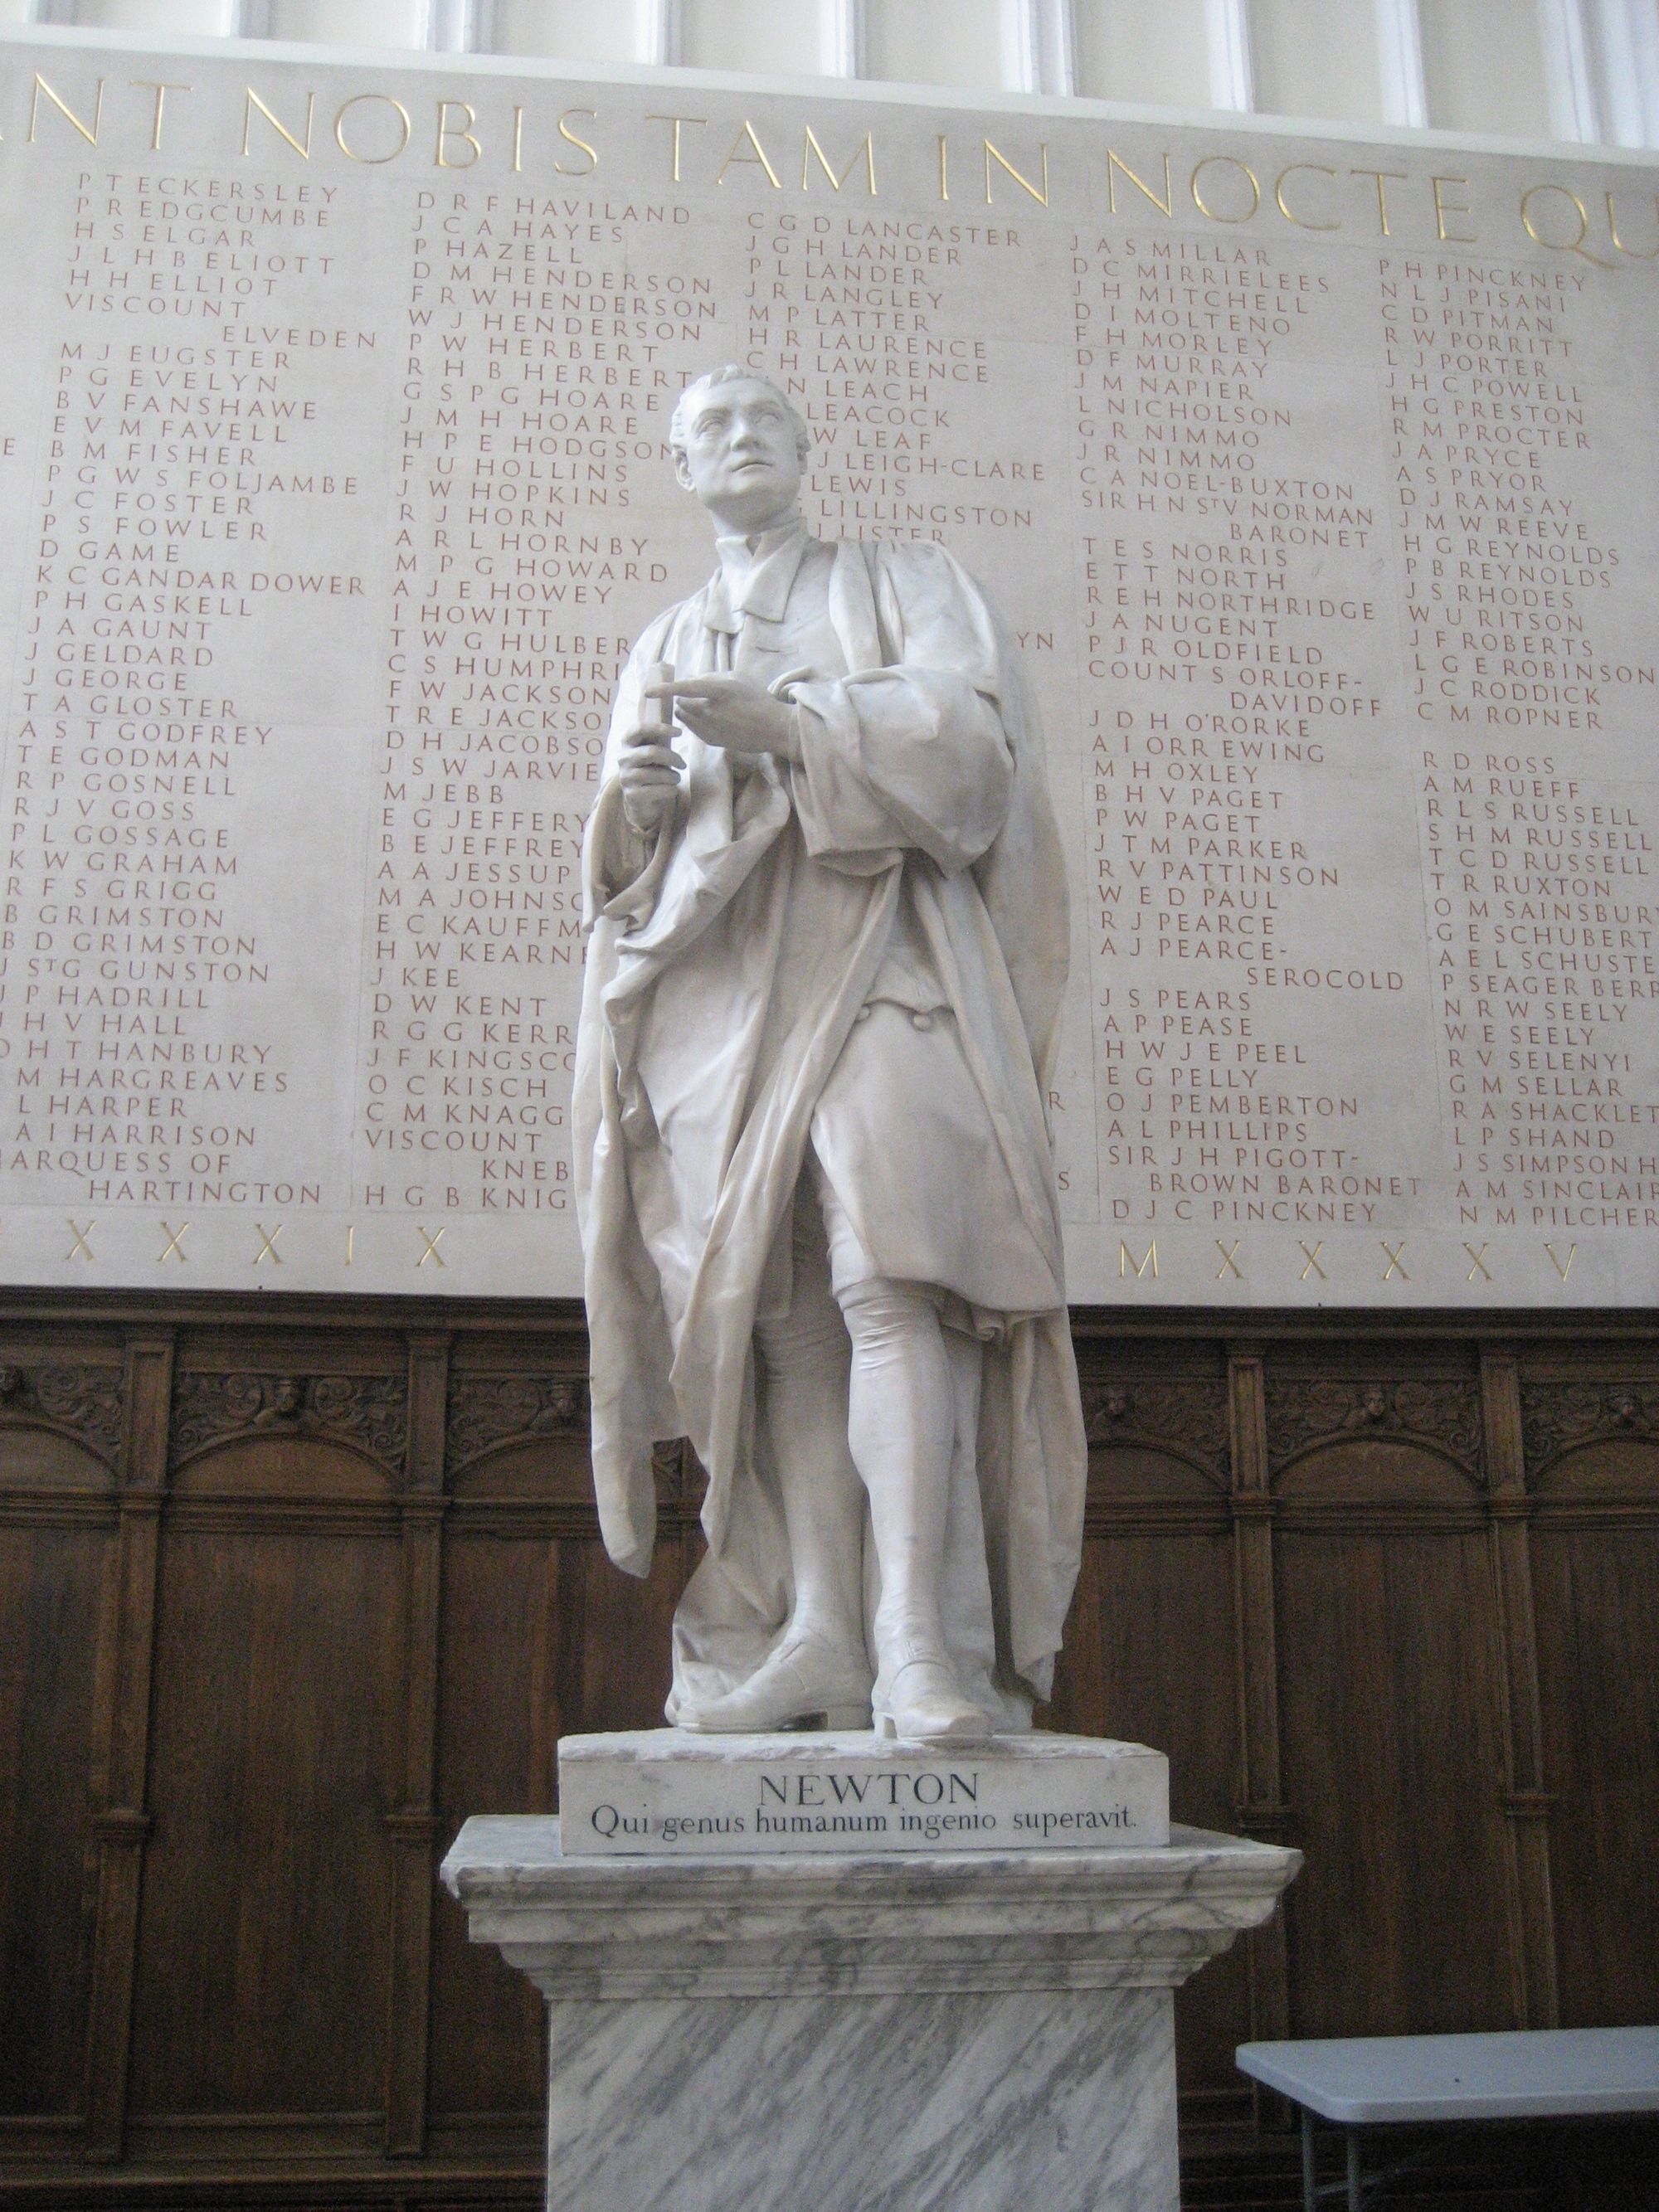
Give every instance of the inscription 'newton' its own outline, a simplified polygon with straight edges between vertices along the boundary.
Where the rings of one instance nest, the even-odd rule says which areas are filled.
[[[978,1774],[928,1769],[913,1771],[895,1767],[872,1773],[796,1773],[780,1777],[760,1775],[761,1799],[809,1809],[848,1803],[863,1804],[866,1799],[896,1807],[903,1802],[930,1808],[940,1805],[978,1802]]]

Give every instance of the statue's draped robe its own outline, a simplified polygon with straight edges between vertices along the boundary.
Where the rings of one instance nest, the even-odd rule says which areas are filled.
[[[791,1207],[810,1146],[880,1274],[934,1291],[945,1322],[984,1346],[977,1433],[959,1440],[958,1462],[976,1485],[989,1576],[998,1686],[1009,1717],[1048,1692],[1080,1553],[1085,1450],[1063,1286],[1060,1234],[1044,1097],[1068,954],[1065,880],[1034,717],[978,587],[936,544],[823,545],[795,528],[762,541],[733,609],[725,574],[649,626],[624,670],[584,859],[589,939],[574,1092],[575,1170],[592,1351],[592,1442],[601,1527],[611,1557],[635,1575],[648,1571],[654,1532],[653,1440],[687,1435],[710,1478],[702,1516],[709,1546],[676,1615],[674,1711],[745,1680],[785,1628],[793,1592],[780,1499],[756,1405],[755,1321],[789,1304]],[[735,756],[676,732],[687,773],[660,830],[643,838],[627,825],[617,774],[620,738],[641,720],[644,670],[665,661],[682,676],[732,665],[801,706],[802,761]]]

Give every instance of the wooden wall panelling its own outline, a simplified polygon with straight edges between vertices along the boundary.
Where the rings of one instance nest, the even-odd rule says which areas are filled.
[[[43,1358],[40,1346],[7,1346],[0,1358],[0,2144],[17,2155],[70,2160],[79,2152],[85,2118],[85,2052],[100,1847],[93,1840],[93,1814],[103,1807],[107,1729],[95,1727],[94,1712],[108,1710],[113,1652],[118,1468],[121,1455],[124,1370],[117,1350],[98,1364]]]
[[[1082,1395],[1091,1453],[1083,1560],[1050,1709],[1038,1716],[1041,1724],[1150,1742],[1170,1754],[1174,1818],[1209,1829],[1231,1826],[1239,1757],[1231,1525],[1228,1504],[1228,1390],[1218,1350],[1188,1364],[1097,1364],[1085,1357]],[[1232,2062],[1233,2047],[1252,2032],[1247,1963],[1236,1950],[1176,1996],[1176,2033],[1183,2114],[1189,2126],[1236,2119],[1249,2112],[1249,2098]]]
[[[1533,1559],[1546,1780],[1556,1807],[1551,1833],[1560,2016],[1565,2025],[1649,2022],[1659,2014],[1659,1918],[1653,1876],[1654,1838],[1659,1832],[1659,1377],[1651,1361],[1638,1366],[1626,1356],[1587,1376],[1585,1361],[1522,1368],[1522,1401],[1529,1488],[1534,1500]]]
[[[1550,1856],[1551,1798],[1544,1788],[1542,1717],[1538,1674],[1518,1362],[1509,1350],[1485,1346],[1481,1355],[1481,1384],[1492,1537],[1504,1655],[1506,1792],[1504,1807],[1510,1823],[1517,2020],[1527,2027],[1552,2027],[1559,2020]]]
[[[112,2162],[124,2150],[143,1863],[151,1821],[147,1805],[150,1759],[149,1718],[155,1629],[160,1512],[166,1479],[173,1342],[167,1332],[131,1335],[126,1346],[114,1597],[113,1650],[107,1705],[96,1717],[104,1735],[100,1764],[106,1799],[93,1824],[100,1849],[98,1897],[87,2039],[86,2155]]]
[[[409,1418],[402,1501],[402,1692],[397,1706],[403,1736],[398,1802],[386,1819],[394,1845],[393,1917],[387,2014],[386,2151],[392,2157],[417,2157],[425,2148],[433,1914],[435,1902],[439,1820],[434,1799],[442,1558],[448,1341],[446,1334],[417,1331],[410,1340],[408,1377]]]
[[[1268,1366],[1267,1427],[1276,1508],[1274,1559],[1282,1762],[1293,1840],[1308,1853],[1286,1912],[1292,2033],[1314,2036],[1509,2027],[1516,2024],[1498,1617],[1485,1504],[1480,1396],[1474,1373],[1435,1374],[1426,1361],[1407,1380],[1382,1353],[1358,1374]]]
[[[488,1340],[458,1346],[450,1374],[447,1450],[449,1490],[439,1661],[436,1800],[445,1846],[470,1812],[556,1810],[556,1743],[561,1734],[587,1725],[589,1594],[607,1576],[623,1586],[624,1607],[606,1618],[616,1632],[609,1656],[614,1666],[649,1648],[637,1617],[648,1610],[659,1635],[666,1624],[601,1558],[592,1492],[581,1344],[550,1334],[539,1341]],[[447,1897],[440,1901],[434,1942],[430,2142],[448,2153],[522,2156],[539,2137],[544,2089],[544,2008],[535,1990],[492,1952],[467,1944],[465,1917]]]
[[[128,2133],[134,2154],[149,2161],[378,2156],[384,2142],[387,1984],[395,1869],[385,1816],[398,1804],[403,1622],[398,1492],[408,1428],[407,1350],[395,1340],[308,1341],[276,1328],[259,1348],[257,1369],[236,1339],[181,1342],[174,1404],[173,1465],[164,1518],[156,1620],[150,1844],[147,1852]]]
[[[682,1446],[659,1454],[659,1553],[643,1587],[605,1559],[590,1487],[580,1317],[565,1307],[40,1298],[8,1304],[0,1342],[0,1900],[3,2195],[58,2203],[288,2201],[529,2203],[542,2148],[541,2005],[434,1890],[434,1859],[470,1811],[552,1808],[560,1733],[659,1721],[672,1607],[700,1553],[701,1471]],[[1050,1717],[1058,1723],[1144,1737],[1170,1751],[1177,1817],[1286,1837],[1310,1852],[1284,1923],[1208,1971],[1179,2001],[1185,2141],[1207,2147],[1218,2201],[1273,2165],[1231,2064],[1243,2034],[1490,2024],[1550,2016],[1551,1919],[1564,2020],[1650,2018],[1659,2005],[1659,1942],[1648,1870],[1659,1808],[1659,1361],[1655,1329],[1632,1318],[1587,1327],[1252,1316],[1258,1340],[1220,1347],[1218,1315],[1079,1316],[1091,1465],[1084,1565]]]
[[[696,1485],[678,1445],[658,1454],[659,1540],[652,1574],[643,1586],[620,1574],[604,1555],[592,1498],[581,1339],[565,1331],[537,1346],[483,1341],[459,1347],[451,1377],[447,1451],[450,1486],[440,1650],[438,1806],[445,1844],[471,1811],[556,1810],[556,1744],[566,1731],[659,1725],[668,1688],[669,1624],[687,1572],[688,1522],[696,1521]],[[434,1929],[430,2146],[447,2155],[536,2157],[543,2122],[545,2021],[540,1999],[493,1951],[468,1945],[464,1915],[444,1897]]]
[[[1228,1384],[1231,1509],[1234,1520],[1236,1667],[1239,1713],[1239,1757],[1234,1824],[1243,1834],[1264,1842],[1287,1841],[1281,1778],[1273,1542],[1273,1512],[1267,1437],[1263,1358],[1260,1348],[1238,1345],[1228,1352]],[[1245,1939],[1249,1976],[1251,2035],[1265,2040],[1287,2033],[1290,1987],[1283,1912]],[[1263,2099],[1253,2087],[1252,2100],[1259,2112]]]

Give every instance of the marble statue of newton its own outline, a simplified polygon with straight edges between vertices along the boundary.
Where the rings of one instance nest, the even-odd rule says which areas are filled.
[[[1045,1089],[1068,954],[1064,872],[1032,706],[986,597],[935,543],[823,543],[808,533],[797,505],[809,435],[785,396],[748,369],[724,367],[686,389],[670,433],[678,476],[712,518],[718,562],[708,584],[648,625],[623,674],[584,860],[588,945],[575,1080],[575,1164],[592,1346],[592,1450],[603,1532],[613,1559],[643,1576],[653,1553],[653,1440],[687,1434],[708,1470],[707,1550],[677,1613],[669,1719],[684,1729],[753,1733],[812,1722],[945,1744],[1029,1727],[1032,1702],[1046,1695],[1080,1554],[1085,1452],[1069,1331]]]

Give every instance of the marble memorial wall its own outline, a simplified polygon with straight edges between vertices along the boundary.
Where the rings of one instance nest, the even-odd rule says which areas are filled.
[[[992,589],[1038,689],[1074,890],[1073,983],[1053,1102],[1076,1299],[1179,1304],[1636,1304],[1652,1297],[1659,1242],[1659,653],[1652,618],[1659,200],[1650,165],[1227,129],[858,91],[763,92],[709,76],[585,78],[449,58],[382,64],[8,39],[0,46],[0,611],[8,645],[0,972],[0,1273],[13,1283],[573,1295],[580,1286],[565,1113],[580,977],[579,854],[618,665],[647,617],[707,574],[706,526],[671,478],[668,415],[694,372],[735,358],[782,380],[812,428],[808,514],[825,535],[939,537]]]

